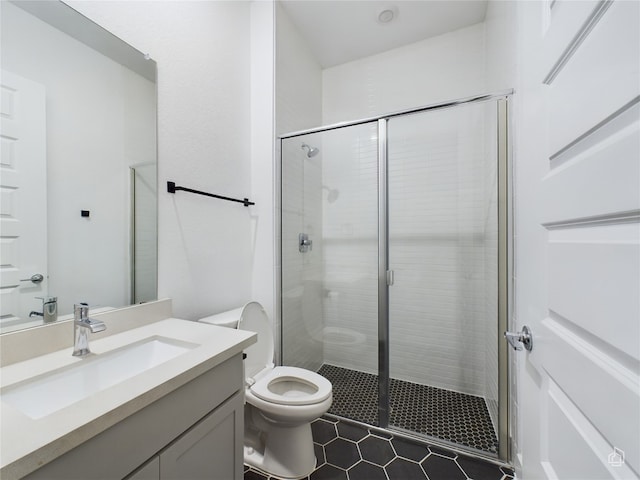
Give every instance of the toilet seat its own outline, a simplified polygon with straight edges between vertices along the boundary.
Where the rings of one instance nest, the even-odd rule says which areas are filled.
[[[316,373],[302,368],[281,366],[271,369],[259,378],[250,388],[251,392],[257,397],[265,401],[282,405],[310,405],[322,402],[332,395],[332,385],[327,379]]]
[[[256,398],[274,405],[287,406],[310,406],[320,404],[332,396],[332,385],[327,379],[316,373],[302,368],[283,366],[274,366],[273,361],[274,352],[273,333],[266,313],[261,305],[256,302],[249,302],[242,309],[238,324],[238,329],[257,332],[259,341],[245,350],[246,358],[244,362],[246,387]]]

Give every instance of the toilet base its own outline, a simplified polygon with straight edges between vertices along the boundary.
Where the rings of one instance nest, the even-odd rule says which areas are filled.
[[[299,479],[308,477],[314,470],[316,466],[316,459],[314,451],[310,422],[294,426],[283,426],[270,422],[262,432],[248,427],[245,431],[244,463],[259,470],[274,476],[286,479]]]

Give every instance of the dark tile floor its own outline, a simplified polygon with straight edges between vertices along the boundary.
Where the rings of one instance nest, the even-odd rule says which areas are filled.
[[[324,417],[312,423],[312,428],[318,468],[309,476],[309,480],[466,480],[505,480],[513,478],[513,470],[441,448],[411,441],[346,421]],[[245,466],[244,480],[279,480]]]
[[[498,442],[485,401],[480,397],[394,379],[390,379],[390,425],[413,432],[426,435],[494,454],[497,453]],[[318,372],[331,381],[333,388],[333,402],[329,413],[371,425],[378,425],[378,376],[331,365],[324,364]]]

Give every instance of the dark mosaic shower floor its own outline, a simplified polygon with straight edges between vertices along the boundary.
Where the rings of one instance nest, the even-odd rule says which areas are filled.
[[[390,424],[396,427],[433,437],[494,454],[497,453],[497,440],[484,399],[479,397],[399,380],[390,379],[390,397],[391,401]],[[333,388],[333,404],[328,413],[376,426],[378,424],[378,381],[375,375],[325,364],[317,372],[331,381]]]

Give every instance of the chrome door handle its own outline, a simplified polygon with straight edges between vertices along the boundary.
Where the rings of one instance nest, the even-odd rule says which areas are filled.
[[[528,351],[531,351],[532,349],[533,340],[531,330],[527,326],[523,326],[522,332],[504,332],[504,335],[508,342],[513,348],[514,350],[521,351],[524,344],[524,348]]]
[[[36,273],[38,274],[34,274],[29,278],[20,280],[21,282],[25,282],[29,281],[35,284],[41,283],[42,282],[44,278],[42,274]]]

